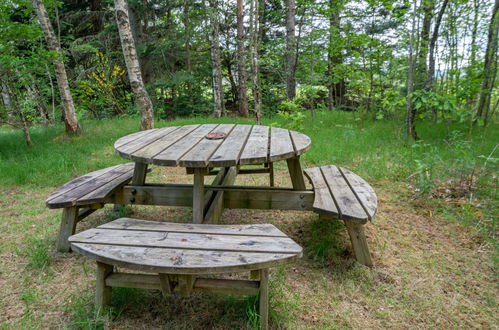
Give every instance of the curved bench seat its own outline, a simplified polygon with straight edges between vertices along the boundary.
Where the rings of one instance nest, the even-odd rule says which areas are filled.
[[[315,195],[313,206],[314,211],[320,214],[338,219],[351,221],[363,224],[374,217],[377,209],[377,197],[372,187],[364,180],[354,173],[344,168],[339,168],[333,165],[326,165],[326,166],[311,168],[304,171],[314,188]]]
[[[302,247],[271,224],[233,225],[188,224],[159,222],[127,218],[122,218],[69,237],[73,250],[97,261],[96,297],[95,295],[96,309],[110,303],[112,287],[122,287],[158,289],[165,295],[178,291],[183,297],[197,291],[243,294],[260,296],[260,324],[262,329],[268,329],[268,268],[298,259],[302,254]],[[231,272],[251,272],[252,280],[205,277],[198,276]],[[136,270],[141,273],[117,272],[116,266]],[[157,274],[146,274],[142,272],[151,272]]]

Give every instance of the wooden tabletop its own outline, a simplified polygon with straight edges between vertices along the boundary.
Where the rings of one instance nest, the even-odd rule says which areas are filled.
[[[263,269],[285,263],[302,256],[302,248],[273,225],[269,224],[235,225],[200,225],[158,222],[127,218],[122,218],[69,237],[73,250],[107,264],[138,270],[172,274],[211,274],[237,271]]]
[[[224,124],[203,124],[197,125],[174,126],[143,131],[125,136],[115,142],[115,151],[122,157],[141,163],[169,166],[196,167],[226,167],[238,165],[261,164],[292,158],[301,155],[311,146],[311,139],[302,133],[280,128],[256,125]],[[211,133],[221,133],[226,135],[221,139],[210,139],[206,136]]]

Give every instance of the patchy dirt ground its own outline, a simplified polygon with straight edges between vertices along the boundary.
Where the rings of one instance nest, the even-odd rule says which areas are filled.
[[[405,188],[386,182],[374,182],[379,200],[379,210],[374,221],[366,226],[368,242],[376,266],[370,269],[354,262],[346,231],[339,221],[319,221],[317,216],[310,212],[261,211],[251,210],[225,210],[222,223],[273,223],[305,248],[304,258],[288,267],[273,270],[271,284],[271,327],[295,329],[326,328],[497,328],[497,279],[491,260],[491,252],[473,230],[458,223],[441,219],[436,213],[410,202]],[[42,328],[185,329],[217,329],[252,328],[257,324],[255,299],[234,296],[197,294],[185,299],[174,296],[165,300],[157,291],[118,289],[113,292],[113,313],[101,317],[93,311],[94,262],[74,254],[59,254],[55,252],[55,242],[60,220],[60,210],[46,210],[43,202],[52,189],[7,189],[0,200],[0,228],[2,235],[0,246],[0,319],[3,328]],[[131,207],[132,217],[161,221],[190,221],[190,210],[186,208],[144,207]],[[179,169],[175,171],[155,168],[151,177],[153,181],[189,182],[190,178]],[[110,207],[93,214],[78,226],[79,231],[109,221],[114,215]],[[237,184],[267,184],[264,176],[239,176]],[[285,171],[277,171],[276,177],[277,186],[290,185]],[[48,259],[48,266],[36,267],[37,263]]]

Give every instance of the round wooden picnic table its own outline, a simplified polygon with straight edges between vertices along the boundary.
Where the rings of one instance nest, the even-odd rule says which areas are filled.
[[[178,166],[195,168],[218,167],[227,167],[241,165],[264,164],[296,157],[304,153],[311,146],[311,140],[305,134],[280,128],[256,125],[224,124],[204,124],[167,127],[143,131],[125,136],[116,141],[114,146],[117,153],[121,156],[139,163],[167,166]],[[218,139],[210,139],[208,134],[219,133],[222,138]]]
[[[300,155],[309,149],[311,142],[310,138],[301,133],[280,128],[257,125],[225,124],[198,124],[196,125],[174,126],[148,130],[135,133],[122,137],[115,142],[115,151],[122,157],[133,160],[135,164],[134,174],[132,180],[132,185],[144,186],[148,163],[163,166],[179,166],[188,168],[194,176],[193,195],[193,223],[202,223],[204,218],[205,199],[204,192],[204,177],[208,172],[210,168],[219,167],[228,169],[237,167],[236,174],[241,165],[250,165],[267,164],[272,174],[272,162],[286,159],[294,190],[305,190],[305,186],[302,169],[299,160]]]

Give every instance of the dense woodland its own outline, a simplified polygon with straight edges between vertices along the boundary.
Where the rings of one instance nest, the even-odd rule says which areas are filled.
[[[302,120],[304,111],[325,110],[355,111],[369,119],[405,121],[407,135],[418,140],[417,121],[456,121],[485,126],[493,119],[499,101],[496,83],[499,21],[498,12],[499,0],[421,0],[407,1],[385,0],[352,1],[266,0],[209,1],[105,0],[76,1],[32,0],[5,0],[0,5],[0,77],[3,104],[0,108],[0,122],[22,129],[29,145],[29,128],[35,125],[47,125],[64,120],[67,133],[78,132],[81,119],[141,114],[141,129],[153,128],[153,119],[171,119],[181,116],[251,116],[259,123],[262,116],[278,114],[294,122]]]

